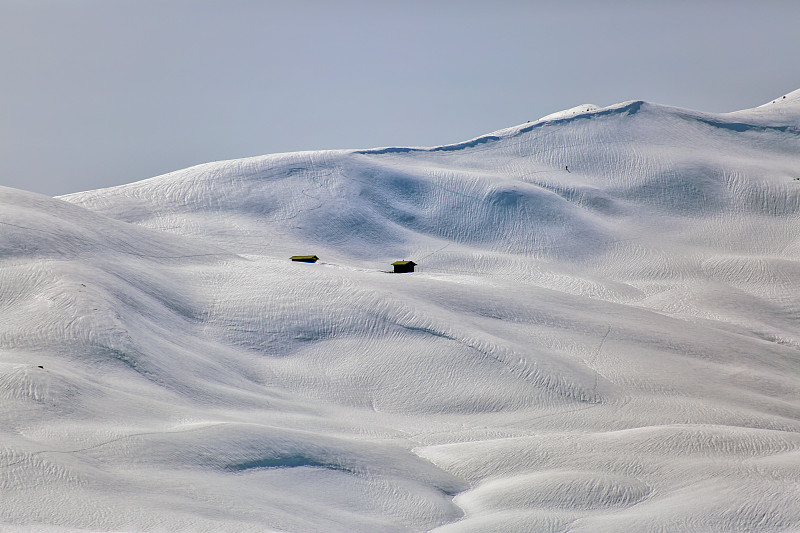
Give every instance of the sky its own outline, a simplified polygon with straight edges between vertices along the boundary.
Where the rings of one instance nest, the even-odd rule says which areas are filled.
[[[488,1],[280,0],[0,0],[0,185],[53,195],[126,184],[205,162],[290,151],[395,146],[432,146],[458,142],[585,103],[603,106],[634,99],[712,112],[726,112],[758,106],[800,87],[798,67],[800,2],[794,0],[728,1]]]

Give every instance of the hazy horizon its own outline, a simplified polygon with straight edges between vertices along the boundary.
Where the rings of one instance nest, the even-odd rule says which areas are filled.
[[[118,1],[85,0],[76,2],[0,0],[1,67],[0,185],[54,195],[128,183],[208,161],[291,151],[406,145],[426,146],[456,142],[585,103],[604,106],[634,98],[717,113],[755,107],[800,87],[800,73],[793,67],[800,38],[794,27],[800,16],[800,4],[793,2],[681,2],[658,5],[623,2],[502,2],[489,5],[477,2],[380,4],[360,1],[312,2]]]

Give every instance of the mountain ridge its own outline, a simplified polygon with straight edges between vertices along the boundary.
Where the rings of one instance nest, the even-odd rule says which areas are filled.
[[[0,281],[2,285],[0,332],[0,483],[9,503],[0,508],[2,527],[71,531],[470,531],[784,531],[800,523],[796,467],[800,446],[800,298],[799,142],[800,90],[770,105],[728,114],[709,114],[632,100],[604,108],[580,107],[443,147],[300,152],[208,163],[131,184],[52,198],[0,187]],[[390,262],[405,258],[419,263],[412,274],[389,274]],[[314,253],[321,258],[316,264],[293,263],[289,256]]]

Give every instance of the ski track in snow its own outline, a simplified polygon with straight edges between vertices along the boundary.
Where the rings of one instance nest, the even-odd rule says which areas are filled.
[[[324,531],[547,532],[800,531],[800,181],[800,90],[756,109],[716,115],[635,101],[604,108],[586,105],[457,144],[438,147],[304,152],[211,163],[119,187],[52,198],[0,187],[0,403],[0,531]],[[387,273],[397,258],[420,263],[414,274]],[[289,255],[317,254],[317,264],[291,263]]]

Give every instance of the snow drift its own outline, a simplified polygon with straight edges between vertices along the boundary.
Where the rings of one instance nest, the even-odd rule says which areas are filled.
[[[800,90],[758,108],[726,114],[709,114],[637,101],[601,108],[589,104],[451,146],[291,153],[206,164],[124,186],[53,198],[0,188],[0,307],[0,395],[2,399],[0,523],[9,529],[125,531],[788,531],[800,529],[800,283]],[[400,276],[386,272],[396,259],[414,259],[422,270]],[[322,259],[316,264],[291,263],[288,256],[314,253]]]

